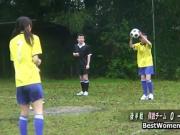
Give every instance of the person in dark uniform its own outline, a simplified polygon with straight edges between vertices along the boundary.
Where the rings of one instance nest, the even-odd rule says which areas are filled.
[[[79,96],[83,95],[84,96],[88,96],[89,81],[88,77],[88,73],[90,66],[91,56],[92,54],[90,48],[85,42],[85,36],[83,34],[79,34],[77,38],[78,43],[74,46],[73,56],[76,57],[78,63],[78,67],[80,79],[80,83],[81,85],[82,91],[76,94]]]

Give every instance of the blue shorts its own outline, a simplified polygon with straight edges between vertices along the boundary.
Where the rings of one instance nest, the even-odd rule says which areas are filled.
[[[39,83],[35,84],[34,84],[18,87],[17,86],[16,95],[16,96],[18,104],[23,104],[25,105],[31,103],[29,102],[33,102],[42,98],[43,98],[43,89],[41,84]]]
[[[138,73],[140,75],[145,75],[150,74],[150,75],[154,74],[154,70],[153,66],[147,66],[149,67],[145,67],[139,68]]]

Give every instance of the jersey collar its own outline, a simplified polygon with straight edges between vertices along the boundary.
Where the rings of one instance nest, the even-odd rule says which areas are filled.
[[[78,47],[81,48],[86,45],[85,44],[84,42],[83,44],[79,45],[81,44],[78,44]]]

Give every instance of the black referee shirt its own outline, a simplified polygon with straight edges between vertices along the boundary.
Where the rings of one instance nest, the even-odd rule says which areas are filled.
[[[79,53],[79,57],[77,57],[79,64],[80,67],[85,67],[87,63],[87,57],[89,54],[93,54],[91,52],[91,50],[89,46],[85,44],[85,45],[80,46],[77,44],[75,44],[74,49],[73,53],[74,52],[75,53]]]

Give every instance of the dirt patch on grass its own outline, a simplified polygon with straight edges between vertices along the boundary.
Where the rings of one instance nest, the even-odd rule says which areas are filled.
[[[47,115],[69,115],[67,114],[71,115],[75,115],[73,114],[78,115],[84,113],[88,113],[93,112],[100,111],[103,109],[91,106],[59,106],[57,107],[53,107],[47,108],[44,110],[44,114]],[[30,112],[33,113],[33,110]]]

